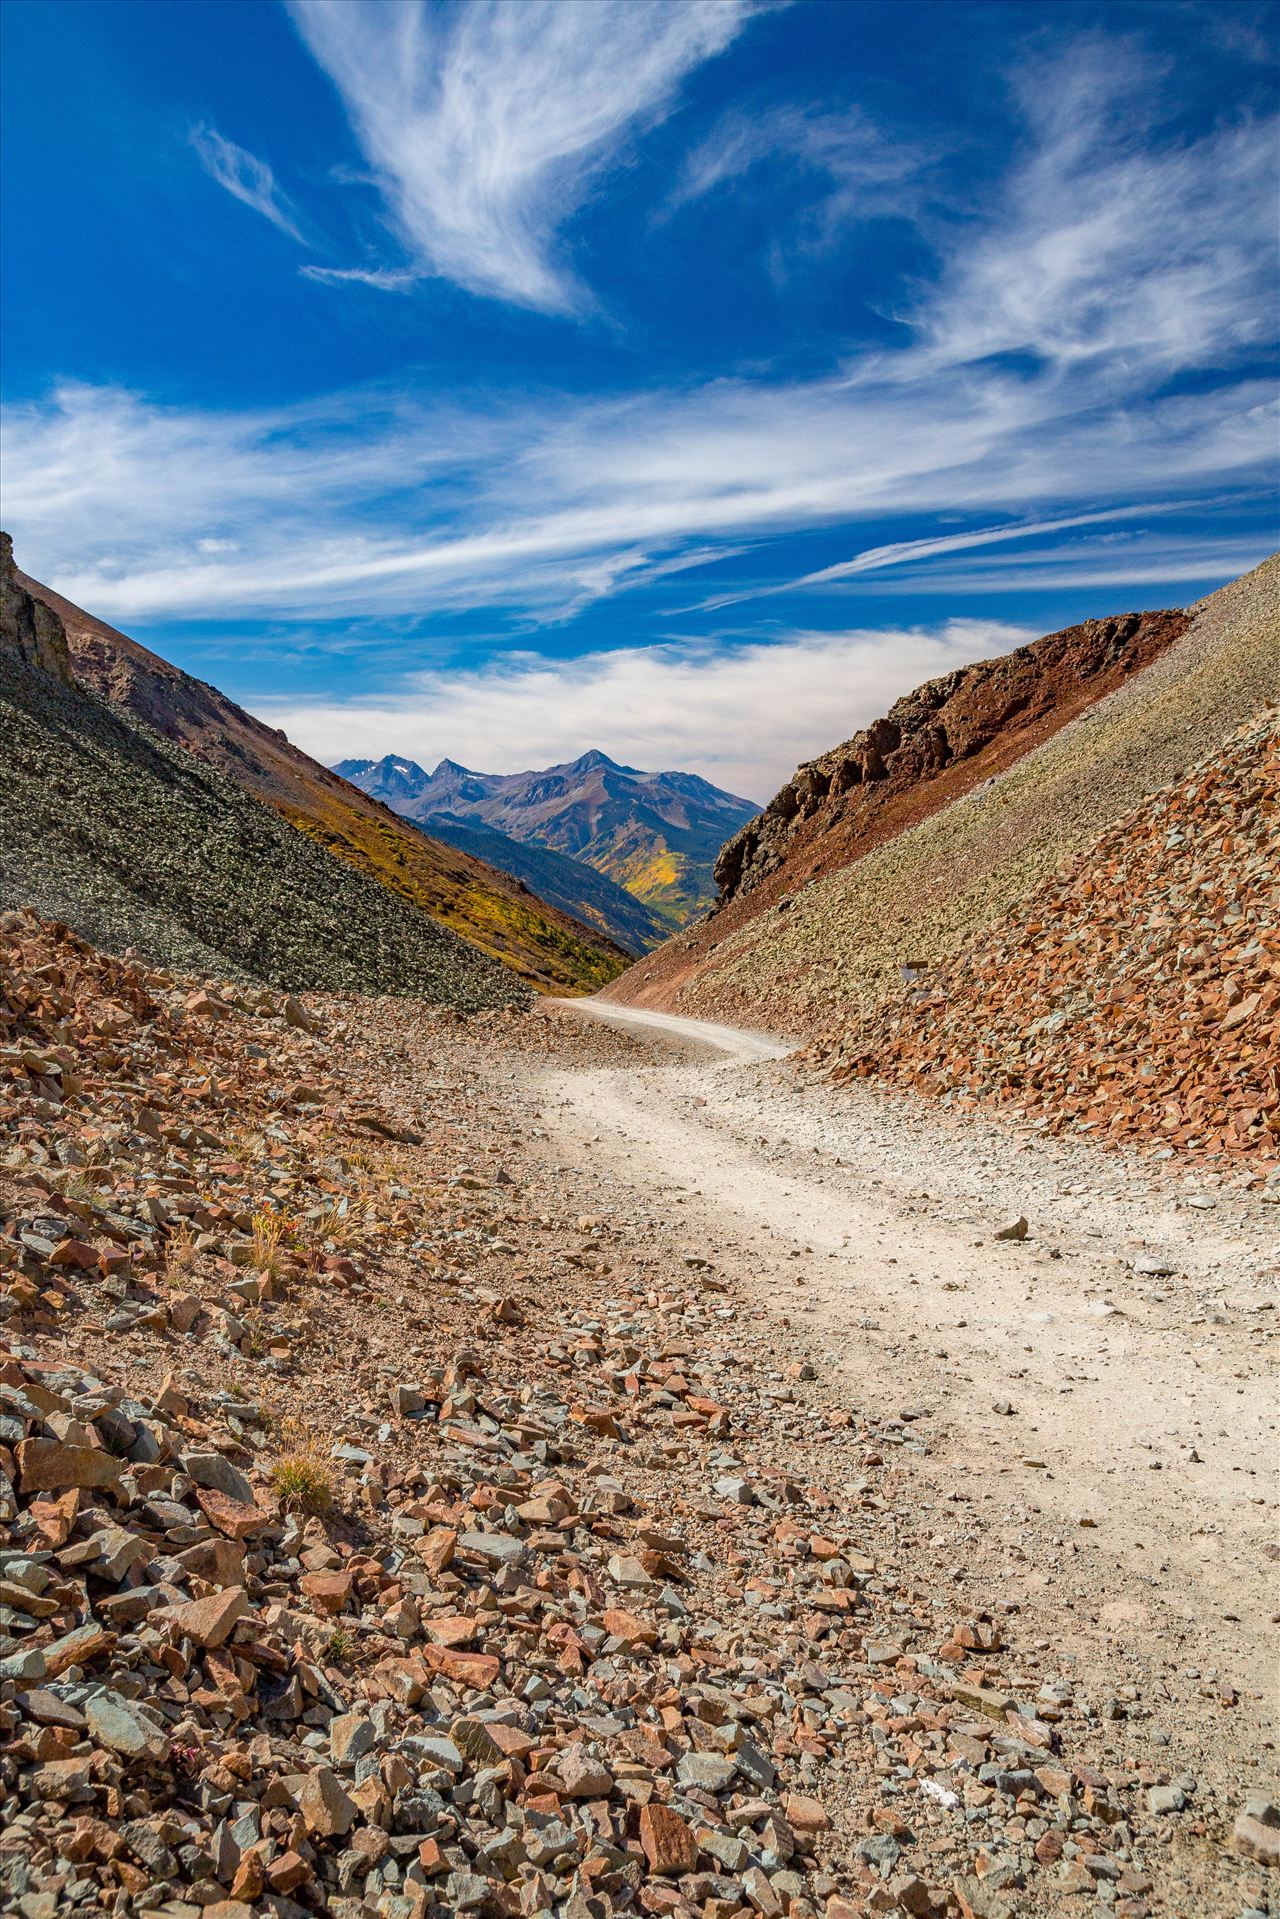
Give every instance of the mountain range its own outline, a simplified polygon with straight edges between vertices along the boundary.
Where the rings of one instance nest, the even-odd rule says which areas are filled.
[[[487,828],[521,844],[549,849],[603,874],[649,909],[655,929],[676,930],[707,909],[715,897],[714,866],[722,844],[758,813],[754,802],[721,790],[696,775],[680,772],[645,772],[617,763],[595,748],[571,761],[540,770],[509,774],[478,773],[445,758],[430,775],[414,761],[399,757],[341,761],[333,770],[400,813],[435,833],[467,823]],[[592,916],[585,896],[572,908],[579,917]],[[493,842],[487,858],[511,857]],[[625,940],[621,925],[609,924],[614,938]]]
[[[255,962],[286,938],[285,925],[258,925],[247,905],[237,930],[232,901],[237,886],[251,902],[262,892],[262,877],[239,859],[242,846],[273,847],[285,898],[292,882],[309,904],[297,920],[331,927],[332,955],[313,954],[288,977],[293,985],[334,977],[342,944],[367,952],[363,978],[380,989],[428,991],[429,972],[391,959],[397,945],[443,953],[434,933],[444,928],[464,943],[457,965],[470,978],[475,955],[497,964],[496,994],[518,981],[542,991],[594,991],[623,968],[631,952],[534,895],[522,880],[426,835],[325,768],[214,687],[195,679],[15,567],[7,537],[0,552],[6,610],[6,737],[0,744],[0,780],[13,826],[2,849],[12,896],[44,905],[103,945],[133,944],[145,954],[178,964],[213,963],[254,974]],[[226,879],[231,893],[205,925],[199,878],[205,845],[221,849],[206,876],[211,897]],[[331,912],[345,900],[352,917],[331,922]]]

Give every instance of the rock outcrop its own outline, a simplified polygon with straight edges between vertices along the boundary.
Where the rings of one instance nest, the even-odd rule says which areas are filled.
[[[903,967],[917,974],[957,955],[1149,796],[1183,777],[1274,698],[1280,679],[1280,556],[1274,556],[1187,611],[1096,620],[918,690],[864,735],[806,767],[725,859],[720,909],[632,967],[606,990],[609,999],[813,1039],[839,1021],[863,1020],[901,991]]]
[[[55,611],[36,598],[27,590],[14,562],[12,539],[7,533],[0,532],[0,649],[28,665],[36,667],[69,685],[75,682],[63,621]]]
[[[1053,634],[1009,654],[960,669],[924,684],[897,701],[888,714],[838,747],[801,767],[761,813],[724,846],[714,867],[721,905],[751,890],[782,864],[799,842],[813,843],[829,832],[837,835],[839,864],[857,856],[859,837],[872,844],[880,816],[894,810],[894,830],[957,796],[958,792],[999,770],[1158,655],[1186,629],[1189,615],[1177,609],[1091,620]],[[954,775],[944,785],[935,784],[948,771]]]

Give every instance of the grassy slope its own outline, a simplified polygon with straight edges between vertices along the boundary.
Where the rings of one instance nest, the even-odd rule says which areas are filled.
[[[434,814],[421,818],[422,831],[524,881],[539,900],[555,906],[633,956],[649,951],[666,937],[668,927],[646,904],[596,868],[533,841],[520,841],[481,822]]]

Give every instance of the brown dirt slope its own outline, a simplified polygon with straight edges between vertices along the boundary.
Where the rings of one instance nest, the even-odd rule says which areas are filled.
[[[639,963],[609,990],[609,998],[758,1025],[793,1034],[816,1034],[853,1013],[865,1016],[899,988],[903,965],[949,959],[1143,799],[1186,773],[1272,698],[1280,678],[1280,555],[1192,607],[1187,629],[1147,665],[1046,737],[1033,736],[1020,758],[922,819],[908,820],[850,863],[792,886],[786,865],[717,914]],[[967,778],[966,761],[953,777]]]
[[[539,990],[592,992],[616,975],[628,957],[607,938],[536,898],[522,883],[468,854],[428,837],[293,746],[282,732],[264,725],[215,688],[197,680],[21,572],[17,580],[38,601],[62,616],[76,676],[107,702],[219,770],[334,855],[424,911]]]
[[[967,1105],[991,1102],[1047,1126],[1204,1156],[1242,1156],[1261,1166],[1280,1158],[1280,707],[1244,726],[1224,750],[1201,762],[1187,778],[1149,799],[964,953],[861,1026],[836,1032],[816,1049],[840,1078],[877,1076]]]

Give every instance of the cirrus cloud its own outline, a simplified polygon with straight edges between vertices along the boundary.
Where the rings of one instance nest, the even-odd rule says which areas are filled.
[[[581,312],[590,298],[556,248],[558,231],[628,133],[665,113],[687,73],[728,46],[752,10],[752,0],[632,0],[608,10],[564,0],[473,0],[465,7],[434,7],[421,0],[287,0],[301,39],[337,87],[362,150],[382,190],[394,228],[410,259],[409,267],[315,271],[311,277],[361,280],[375,286],[402,288],[406,274],[438,274],[469,290],[549,313]]]
[[[279,188],[269,165],[244,148],[226,138],[210,125],[204,124],[194,128],[188,138],[206,172],[233,197],[260,214],[281,231],[299,243],[304,242],[291,206]]]

